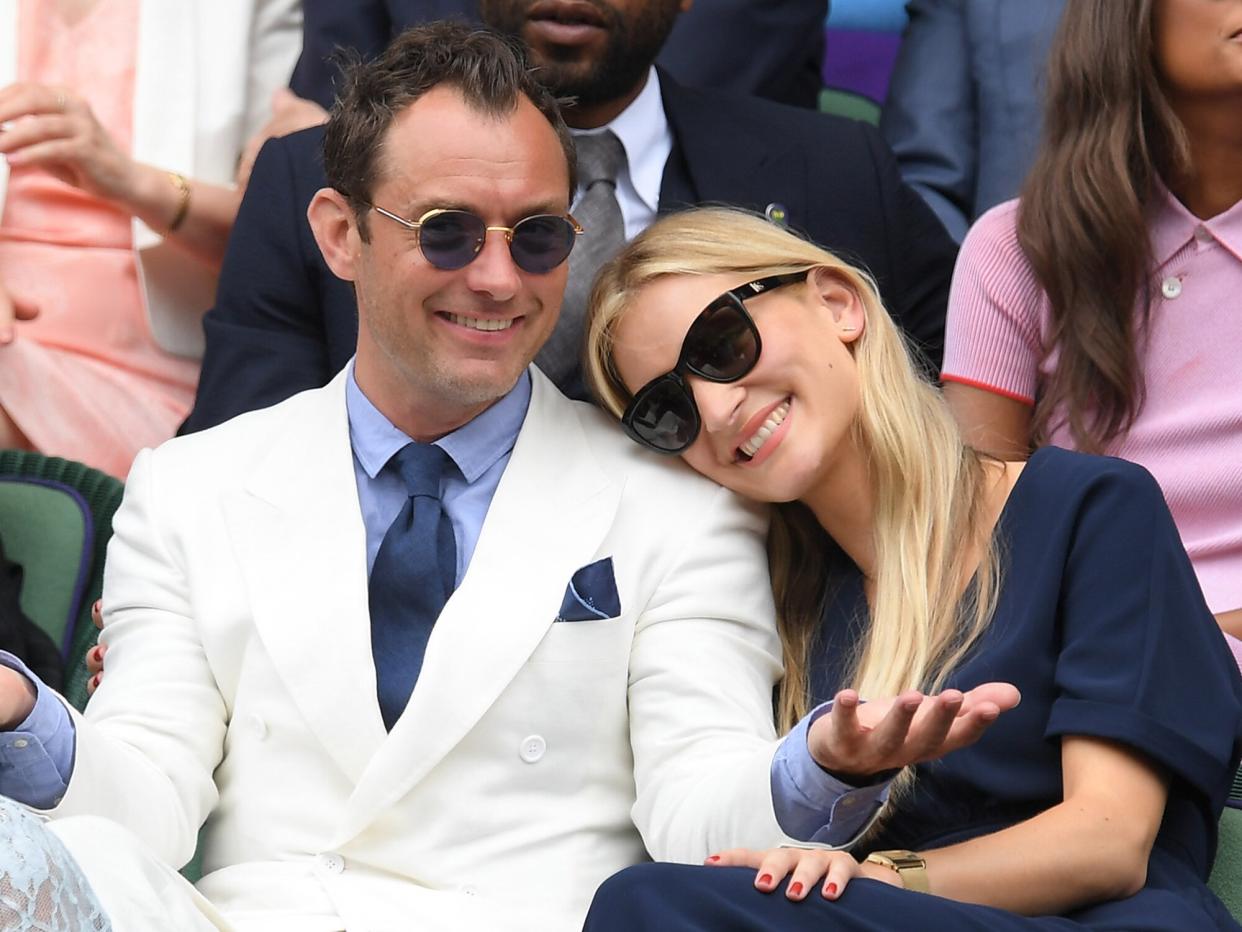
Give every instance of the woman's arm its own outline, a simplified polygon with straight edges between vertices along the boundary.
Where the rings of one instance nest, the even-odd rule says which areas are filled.
[[[14,84],[0,90],[0,124],[7,124],[0,138],[0,151],[12,167],[41,167],[65,182],[117,205],[213,267],[219,267],[241,195],[233,188],[186,178],[188,193],[182,189],[178,180],[162,169],[136,162],[118,146],[107,129],[99,122],[89,104],[66,89],[40,84]]]
[[[1167,796],[1167,779],[1147,758],[1118,744],[1096,738],[1066,737],[1062,742],[1064,801],[1023,823],[952,846],[923,852],[931,895],[991,906],[1026,915],[1062,914],[1084,905],[1133,895],[1144,886],[1151,848],[1162,820]],[[852,878],[862,876],[903,887],[899,873],[875,863],[857,863],[844,852],[782,847],[765,852],[735,848],[710,857],[706,863],[713,866],[749,866],[757,869],[755,887],[769,893],[783,885],[787,898],[800,900],[817,891],[827,899],[838,899]]]
[[[1032,408],[1028,403],[986,389],[952,381],[946,381],[943,388],[944,397],[957,423],[965,442],[976,449],[1004,460],[1025,460],[1031,451],[1031,432]]]
[[[1224,632],[1233,636],[1233,637],[1242,639],[1242,608],[1220,613],[1215,616],[1218,623]]]
[[[941,849],[924,852],[931,893],[949,898],[993,906],[1028,915],[1059,914],[1091,903],[1133,895],[1144,885],[1150,852],[1163,817],[1167,794],[1168,778],[1144,756],[1118,744],[1095,738],[1068,736],[1062,739],[1063,801],[1030,820],[995,833]]]

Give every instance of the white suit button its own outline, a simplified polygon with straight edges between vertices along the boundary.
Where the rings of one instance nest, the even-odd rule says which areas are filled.
[[[468,885],[462,888],[462,893],[467,896],[476,896],[478,892],[477,888]]]
[[[536,763],[544,756],[546,749],[546,741],[542,736],[536,735],[530,735],[522,740],[519,751],[521,759],[527,763]]]
[[[27,739],[19,738],[13,741],[12,747],[16,749],[23,749],[27,747],[28,743]]]
[[[1180,279],[1172,276],[1163,280],[1161,288],[1163,296],[1167,299],[1172,300],[1180,296],[1183,287]]]
[[[251,729],[258,740],[265,740],[269,734],[269,730],[266,722],[263,717],[256,713],[250,716]]]
[[[340,854],[333,852],[326,852],[318,855],[317,859],[320,866],[329,873],[334,874],[339,874],[343,872],[345,868],[345,860]]]

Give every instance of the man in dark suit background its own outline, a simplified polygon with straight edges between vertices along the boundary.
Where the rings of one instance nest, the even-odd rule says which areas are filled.
[[[938,369],[942,349],[945,306],[956,248],[935,217],[914,191],[901,183],[895,161],[876,131],[865,125],[739,95],[685,88],[651,65],[685,0],[599,0],[589,5],[598,15],[574,32],[549,23],[568,9],[583,9],[567,0],[485,0],[481,8],[488,24],[526,39],[542,79],[556,92],[578,95],[580,105],[566,109],[565,119],[576,131],[614,130],[626,148],[626,161],[614,182],[627,236],[632,236],[657,214],[699,203],[725,203],[765,212],[871,271],[893,316]],[[319,152],[323,130],[316,128],[269,142],[258,159],[237,219],[220,278],[217,303],[204,320],[207,346],[196,405],[182,430],[198,430],[327,382],[353,353],[357,327],[351,290],[327,269],[305,219],[306,205],[324,182]],[[570,361],[576,361],[581,308],[566,307],[557,326]],[[630,77],[620,83],[610,62],[624,61]]]
[[[659,63],[683,83],[750,93],[780,102],[815,108],[819,97],[824,50],[823,25],[829,11],[829,0],[711,0],[701,1],[680,17],[661,53]],[[356,49],[367,58],[379,52],[401,29],[435,19],[478,20],[478,0],[304,0],[303,51],[292,78],[291,89],[300,96],[330,107],[337,70],[329,60],[338,46]]]
[[[1045,61],[1065,0],[911,0],[907,5],[909,17],[881,119],[881,130],[897,156],[904,179],[922,195],[959,243],[974,219],[993,206],[1016,196],[1036,152],[1042,119]]]

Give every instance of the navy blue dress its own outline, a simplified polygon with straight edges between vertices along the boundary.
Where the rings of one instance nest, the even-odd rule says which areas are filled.
[[[993,622],[948,685],[964,690],[989,681],[1013,682],[1023,699],[974,745],[918,768],[917,784],[866,849],[934,849],[1011,826],[1061,801],[1060,736],[1071,734],[1109,739],[1142,751],[1172,776],[1165,815],[1151,855],[1146,886],[1133,897],[1090,906],[1067,915],[1034,918],[907,891],[868,879],[855,879],[835,903],[813,894],[800,904],[752,889],[754,870],[644,864],[616,875],[599,890],[586,924],[588,932],[659,930],[1036,930],[1148,930],[1162,932],[1242,929],[1204,884],[1214,856],[1217,823],[1242,743],[1242,689],[1237,668],[1205,603],[1158,486],[1144,469],[1123,461],[1048,448],[1035,452],[1014,488],[997,525],[1005,572]],[[813,693],[829,699],[841,684],[843,663],[865,611],[858,571],[848,564],[828,610],[812,670]]]

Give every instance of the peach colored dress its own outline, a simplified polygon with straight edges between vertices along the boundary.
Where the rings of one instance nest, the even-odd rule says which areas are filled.
[[[16,167],[11,171],[0,229],[0,281],[11,294],[39,308],[36,319],[16,323],[16,340],[0,349],[0,404],[38,451],[77,460],[124,478],[137,451],[170,438],[192,405],[199,362],[169,354],[155,344],[147,320],[128,214],[62,181],[45,170]],[[49,0],[20,0],[18,80],[65,86],[86,100],[123,150],[130,149],[139,0],[101,0],[77,23],[65,23]]]

